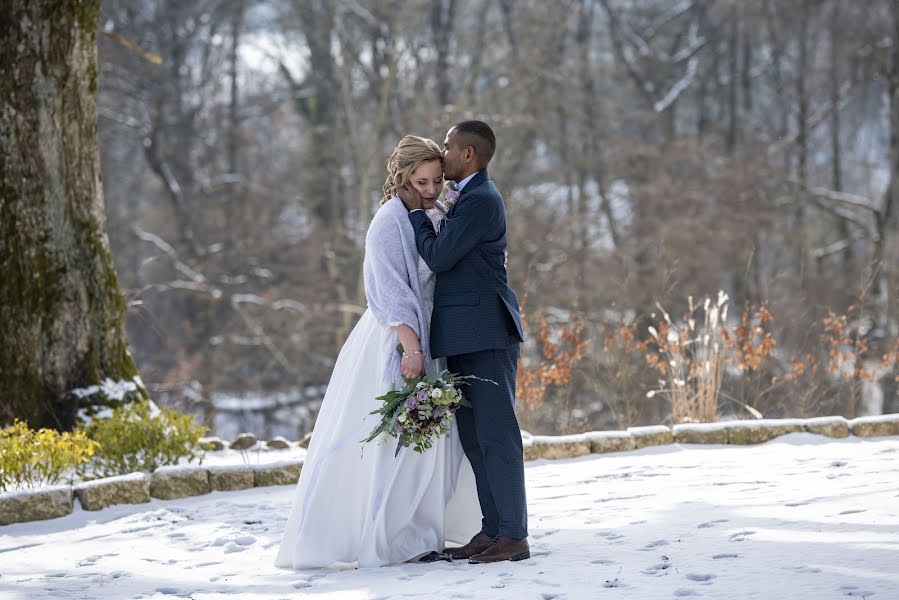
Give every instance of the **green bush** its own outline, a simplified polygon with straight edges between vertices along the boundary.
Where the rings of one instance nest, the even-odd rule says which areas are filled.
[[[0,430],[0,490],[30,488],[59,483],[64,474],[89,460],[97,448],[97,443],[89,439],[83,432],[63,433],[50,429],[33,430],[24,422],[16,420],[13,424]]]
[[[196,460],[202,461],[203,453],[198,441],[205,434],[205,428],[197,424],[191,415],[183,414],[167,408],[156,410],[146,401],[137,401],[113,409],[111,417],[97,418],[81,429],[89,438],[99,443],[99,448],[90,462],[81,466],[80,471],[83,477],[106,477],[131,473],[137,471],[152,471],[161,466],[176,464],[185,458],[189,462]]]

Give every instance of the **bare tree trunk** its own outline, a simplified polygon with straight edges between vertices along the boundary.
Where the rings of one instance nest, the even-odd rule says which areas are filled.
[[[743,26],[743,42],[742,47],[743,51],[741,73],[742,101],[744,113],[751,113],[753,106],[753,85],[751,72],[753,51],[753,41],[751,37],[749,26]]]
[[[832,188],[838,192],[843,191],[842,172],[842,151],[840,139],[841,125],[840,96],[840,72],[839,63],[841,54],[839,40],[840,20],[840,6],[838,2],[833,4],[830,23],[830,94],[831,122],[830,126],[831,142],[831,158]],[[839,233],[847,242],[845,250],[841,253],[843,268],[849,270],[853,256],[852,231],[849,222],[845,219],[839,219]]]
[[[778,125],[778,138],[786,138],[789,133],[789,125],[790,103],[784,92],[785,88],[784,66],[786,50],[783,37],[778,30],[780,16],[775,10],[777,5],[771,0],[765,0],[766,26],[770,48],[771,58],[769,62],[770,77],[780,105],[780,117]],[[791,167],[791,153],[785,150],[782,155],[784,171],[789,171]]]
[[[240,123],[239,110],[238,65],[239,60],[238,55],[242,25],[244,14],[244,0],[236,0],[231,23],[231,45],[229,58],[230,78],[229,130],[228,147],[228,169],[231,174],[239,173],[239,127]]]
[[[498,0],[502,14],[502,21],[511,51],[513,62],[518,63],[519,52],[518,39],[515,31],[514,24],[515,0]]]
[[[450,104],[452,86],[448,60],[450,55],[449,48],[453,27],[456,21],[456,0],[443,0],[432,2],[431,15],[431,23],[435,46],[437,66],[436,76],[437,80],[437,102],[442,107]]]
[[[736,148],[738,132],[738,93],[737,95],[739,72],[739,25],[738,10],[735,5],[730,14],[730,34],[728,44],[729,79],[728,86],[728,112],[729,120],[726,146],[728,154],[733,155]]]
[[[895,329],[895,301],[891,299],[892,265],[885,259],[885,250],[896,229],[896,211],[899,204],[899,0],[893,0],[892,5],[892,55],[889,68],[888,81],[890,116],[890,181],[885,195],[882,209],[876,216],[877,239],[875,241],[872,269],[876,279],[877,309],[876,319],[880,326],[891,332]]]
[[[808,110],[809,102],[807,84],[809,66],[808,53],[808,21],[810,14],[808,0],[803,0],[801,13],[799,18],[798,47],[799,52],[796,85],[797,85],[797,116],[798,178],[805,185],[808,181],[808,170],[807,166],[808,150]]]
[[[80,409],[117,402],[97,385],[109,379],[126,392],[122,400],[147,396],[128,348],[124,330],[125,305],[110,256],[100,178],[96,112],[97,68],[96,30],[101,0],[83,0],[62,5],[54,0],[6,0],[0,12],[0,95],[4,100],[0,108],[0,338],[4,349],[0,357],[0,422],[20,416],[32,425],[71,428]]]
[[[615,249],[619,249],[621,242],[618,225],[611,206],[611,199],[607,195],[607,175],[600,144],[601,134],[603,127],[602,118],[598,112],[596,99],[597,95],[595,78],[590,58],[595,10],[594,4],[588,0],[581,0],[579,25],[576,34],[576,43],[580,51],[579,55],[582,99],[582,108],[585,121],[591,129],[585,140],[586,150],[581,160],[586,159],[585,169],[592,170],[593,179],[597,182],[597,189],[600,199],[600,209],[606,217],[612,242]],[[582,252],[582,268],[586,269],[587,253],[587,225],[586,206],[584,212],[580,217],[583,229]]]
[[[798,158],[797,175],[800,182],[805,186],[808,182],[808,169],[807,165],[808,151],[808,107],[809,103],[807,85],[807,80],[809,67],[808,52],[808,21],[810,17],[809,0],[802,0],[802,8],[799,16],[798,47],[799,52],[796,83],[797,89],[797,144]],[[808,239],[805,204],[805,200],[800,193],[796,199],[795,217],[796,221],[797,264],[800,289],[804,296],[808,294]]]
[[[283,64],[282,71],[297,95],[295,102],[296,109],[311,125],[311,143],[309,147],[307,184],[304,195],[315,218],[324,243],[323,271],[334,287],[337,302],[345,305],[352,301],[351,286],[354,290],[356,273],[349,273],[345,267],[354,261],[358,249],[353,243],[345,223],[346,198],[341,180],[339,157],[339,134],[340,84],[333,49],[333,34],[336,25],[334,3],[323,0],[294,2],[297,17],[308,47],[310,68],[303,83],[296,82]],[[334,345],[339,349],[352,325],[352,313],[342,312],[340,326],[335,328]],[[308,86],[309,93],[299,94],[303,86]]]

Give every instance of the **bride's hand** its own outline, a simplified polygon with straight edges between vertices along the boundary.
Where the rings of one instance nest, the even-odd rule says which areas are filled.
[[[401,370],[404,376],[411,379],[419,377],[424,369],[423,356],[420,352],[415,354],[407,354],[402,358],[401,365]]]
[[[407,210],[409,211],[423,208],[421,194],[408,181],[397,186],[397,193]]]

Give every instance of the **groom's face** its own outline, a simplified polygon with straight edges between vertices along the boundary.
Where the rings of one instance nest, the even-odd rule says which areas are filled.
[[[458,137],[455,132],[455,127],[448,131],[444,142],[443,153],[443,161],[444,175],[447,180],[459,181],[464,167],[462,156],[463,151],[458,142]]]

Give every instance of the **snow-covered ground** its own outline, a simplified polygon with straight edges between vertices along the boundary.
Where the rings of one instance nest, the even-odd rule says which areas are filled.
[[[809,434],[792,434],[760,446],[671,446],[561,461],[527,463],[532,559],[477,567],[465,563],[293,572],[271,566],[291,502],[293,486],[216,493],[196,498],[111,508],[94,514],[80,510],[62,519],[0,527],[0,598],[28,599],[49,598],[124,598],[383,599],[400,597],[495,599],[665,599],[696,596],[724,599],[836,599],[848,597],[897,600],[899,593],[899,438],[829,440]]]

